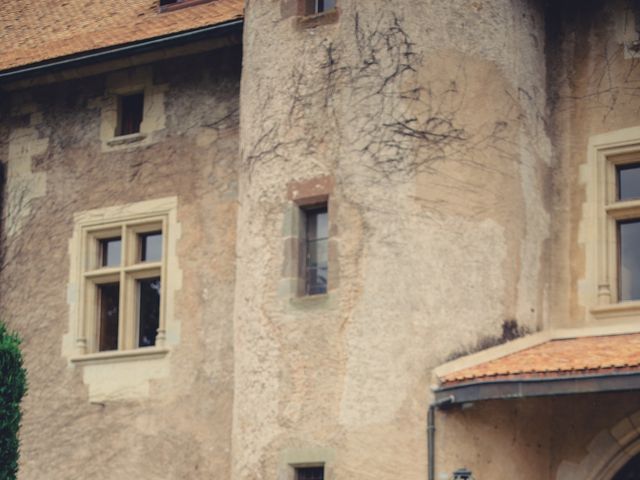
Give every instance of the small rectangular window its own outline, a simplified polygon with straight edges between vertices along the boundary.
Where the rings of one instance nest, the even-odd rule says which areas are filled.
[[[121,96],[119,100],[119,117],[117,134],[118,136],[134,134],[140,132],[140,127],[143,119],[144,99],[144,93],[138,93],[136,94]]]
[[[156,336],[159,324],[160,310],[160,301],[161,281],[159,277],[144,279],[138,281],[138,317],[139,321],[138,342],[138,347],[146,347],[155,345]]]
[[[618,200],[623,201],[627,200],[640,199],[640,163],[635,163],[631,164],[618,165],[616,169],[618,189]]]
[[[118,282],[98,285],[99,319],[99,351],[103,351],[118,350],[119,296],[120,291]]]
[[[315,467],[299,467],[295,469],[296,474],[295,479],[298,480],[324,480],[324,466],[317,466]]]
[[[315,15],[330,11],[336,9],[336,0],[299,0],[300,2],[299,12],[304,15]]]
[[[160,261],[162,256],[162,232],[152,232],[150,233],[145,233],[140,235],[140,261],[147,262]]]
[[[103,267],[110,267],[119,266],[121,262],[121,240],[119,236],[114,238],[104,239],[100,241],[100,254],[101,260],[100,265]]]
[[[320,13],[334,9],[336,5],[336,0],[315,0],[315,13]]]
[[[640,219],[624,221],[618,221],[619,279],[619,301],[625,301],[640,300]]]
[[[328,240],[329,232],[327,203],[303,209],[305,228],[305,263],[304,267],[305,279],[305,295],[315,295],[327,293],[328,273]]]

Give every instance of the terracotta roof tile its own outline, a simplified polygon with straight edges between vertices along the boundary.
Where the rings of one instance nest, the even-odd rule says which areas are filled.
[[[158,0],[111,0],[107,1],[87,0],[5,0],[0,11],[0,70],[4,70],[87,51],[109,47],[222,23],[242,17],[245,0],[216,0],[171,11],[158,12]]]
[[[637,371],[640,366],[640,334],[626,334],[611,336],[585,337],[571,339],[553,340],[507,355],[503,357],[445,375],[439,379],[443,387],[473,381],[515,380],[525,378],[542,378],[586,374],[599,374],[615,372]]]

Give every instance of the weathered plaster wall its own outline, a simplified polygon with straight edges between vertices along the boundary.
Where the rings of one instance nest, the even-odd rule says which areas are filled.
[[[481,335],[500,335],[503,321],[513,319],[533,331],[547,324],[547,243],[549,239],[550,146],[544,122],[546,104],[543,18],[533,2],[339,1],[339,14],[304,22],[292,15],[291,2],[247,1],[242,93],[240,203],[237,284],[234,318],[236,362],[233,449],[233,478],[289,478],[288,457],[303,462],[304,451],[323,452],[332,478],[422,478],[426,473],[425,423],[430,369],[458,349],[471,348]],[[291,205],[287,185],[328,176],[334,179],[329,215],[340,277],[323,299],[293,299],[277,289],[286,258],[282,231]]]
[[[482,402],[438,413],[436,421],[437,478],[444,480],[455,470],[464,466],[472,470],[476,478],[500,479],[607,480],[629,459],[638,452],[638,442],[640,438],[640,395],[636,393],[617,393]]]
[[[550,104],[553,114],[550,123],[554,146],[554,227],[552,255],[553,274],[552,279],[552,316],[555,326],[581,326],[590,321],[587,310],[592,304],[592,292],[597,289],[597,279],[589,278],[587,268],[587,241],[595,232],[589,226],[590,207],[587,203],[587,187],[592,175],[588,167],[588,147],[589,137],[639,125],[638,112],[640,108],[640,58],[630,55],[625,46],[638,38],[630,1],[618,0],[609,2],[593,0],[586,2],[563,2],[553,5],[549,12],[549,33],[548,37]]]
[[[101,136],[101,100],[109,94],[110,76],[96,76],[7,94],[13,103],[11,110],[3,108],[0,153],[9,170],[8,198],[20,194],[21,184],[13,180],[16,175],[29,180],[27,213],[19,231],[9,238],[8,263],[1,278],[2,317],[23,336],[26,365],[29,373],[29,395],[25,398],[20,478],[26,480],[83,478],[108,479],[205,479],[229,477],[233,366],[233,339],[232,316],[235,269],[238,123],[241,50],[237,47],[159,63],[145,69],[153,85],[162,85],[162,119],[147,111],[147,119],[153,123],[152,142],[104,152]],[[175,323],[180,326],[177,344],[173,345],[162,374],[139,392],[109,392],[101,402],[91,403],[82,366],[71,364],[63,353],[63,337],[69,334],[69,246],[76,212],[166,197],[177,197],[177,219],[181,232],[176,248],[183,286],[175,293]],[[24,147],[26,138],[34,140]]]

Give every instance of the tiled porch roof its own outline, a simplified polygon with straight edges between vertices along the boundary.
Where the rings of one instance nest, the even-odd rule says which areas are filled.
[[[35,1],[6,0],[0,10],[0,71],[6,70],[89,51],[102,49],[224,23],[243,17],[244,0],[213,0],[172,11],[160,12],[158,8],[158,0],[111,0],[107,1],[87,0],[39,0]]]
[[[489,361],[446,374],[439,378],[440,386],[446,388],[462,384],[539,379],[554,379],[590,375],[604,375],[616,373],[640,372],[640,333],[598,336],[551,340]]]

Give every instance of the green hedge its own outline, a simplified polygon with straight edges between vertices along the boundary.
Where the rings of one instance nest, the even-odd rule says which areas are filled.
[[[22,355],[19,347],[20,341],[16,334],[9,333],[4,325],[0,322],[0,460],[0,480],[12,480],[16,478],[18,466],[19,450],[18,432],[21,418],[20,405],[21,400],[26,391],[26,372],[23,366]]]

